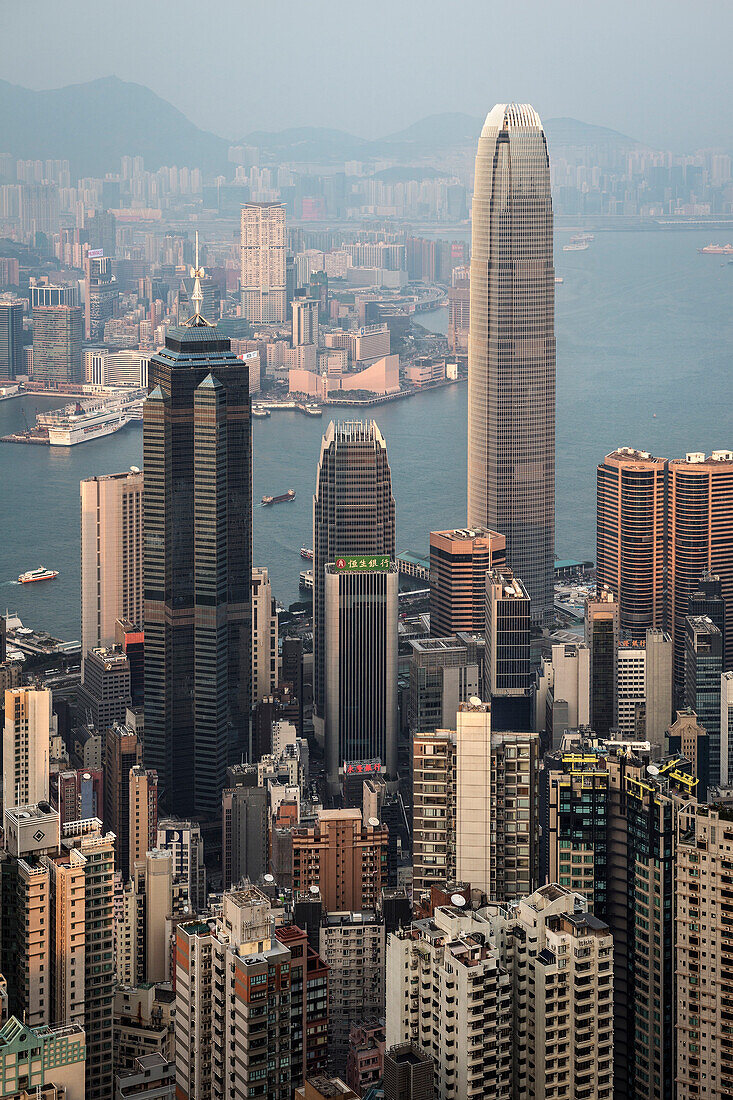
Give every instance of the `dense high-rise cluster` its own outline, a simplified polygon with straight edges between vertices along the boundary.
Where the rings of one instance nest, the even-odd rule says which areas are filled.
[[[143,466],[80,481],[81,644],[78,668],[31,630],[0,618],[3,832],[0,860],[0,1095],[18,1100],[230,1100],[724,1100],[733,1084],[733,594],[733,452],[691,453],[676,461],[620,446],[597,464],[597,563],[555,562],[555,366],[553,220],[547,139],[529,104],[500,104],[487,114],[477,149],[470,266],[468,250],[372,227],[328,249],[330,231],[285,225],[295,197],[303,222],[317,222],[330,203],[352,212],[365,184],[330,176],[300,193],[295,171],[259,166],[249,145],[235,148],[236,183],[216,182],[216,203],[239,216],[238,244],[211,242],[212,273],[199,266],[199,243],[166,236],[147,275],[135,230],[101,209],[59,239],[59,252],[84,276],[67,286],[36,279],[29,288],[35,332],[28,350],[22,302],[0,302],[0,356],[13,387],[30,363],[33,383],[75,397],[60,417],[96,433],[100,415],[74,387],[144,393]],[[455,477],[455,512],[424,533],[429,559],[397,547],[402,472],[378,422],[353,412],[363,406],[468,379],[467,484]],[[340,401],[352,410],[327,422],[310,457],[312,540],[280,527],[292,551],[302,537],[301,600],[281,608],[271,542],[259,538],[253,555],[253,417],[318,415]],[[396,300],[411,275],[448,294],[452,358],[440,362]],[[147,178],[139,158],[126,158],[111,201],[151,199],[159,186],[190,201],[202,181],[180,168]],[[278,456],[284,483],[260,498],[263,517],[293,516],[292,453]],[[39,180],[34,225],[60,217]],[[443,206],[463,213],[462,195],[449,183]],[[423,285],[411,305],[435,304]],[[130,268],[114,258],[124,240]],[[142,347],[125,342],[131,325]]]

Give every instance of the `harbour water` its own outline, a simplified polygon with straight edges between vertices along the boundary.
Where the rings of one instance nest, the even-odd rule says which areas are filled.
[[[689,451],[733,447],[733,266],[714,256],[699,255],[697,249],[710,242],[710,232],[598,232],[587,251],[564,253],[567,234],[556,235],[556,271],[565,280],[556,287],[557,373],[557,556],[595,558],[595,466],[616,445],[634,445],[671,458]],[[111,436],[67,449],[0,444],[0,495],[3,524],[0,546],[0,607],[17,611],[28,625],[45,628],[67,640],[79,637],[79,479],[142,464],[142,430],[139,422]],[[396,501],[398,547],[425,554],[429,529],[465,523],[466,386],[462,383],[369,410],[386,436]],[[255,563],[268,566],[276,598],[286,605],[298,598],[301,545],[312,546],[311,504],[321,436],[329,421],[285,410],[253,422]],[[31,423],[37,410],[61,405],[64,401],[32,396],[0,402],[0,436],[23,428],[23,413]],[[58,579],[37,585],[17,585],[17,575],[40,565],[59,570]],[[296,500],[264,508],[258,504],[262,496],[283,493],[293,487]],[[417,318],[426,327],[446,332],[445,310]],[[333,412],[343,418],[353,413],[344,408]]]

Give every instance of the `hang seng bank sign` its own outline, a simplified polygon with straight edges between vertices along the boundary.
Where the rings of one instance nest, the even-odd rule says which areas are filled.
[[[338,557],[334,563],[336,571],[343,572],[380,572],[389,570],[391,563],[391,559],[387,556],[362,556],[348,555],[350,556]]]

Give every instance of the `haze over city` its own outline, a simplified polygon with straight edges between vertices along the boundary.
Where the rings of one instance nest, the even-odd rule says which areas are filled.
[[[730,109],[730,43],[733,38],[733,8],[728,4],[621,0],[612,7],[573,0],[523,0],[514,4],[489,0],[467,0],[459,5],[429,0],[416,5],[405,0],[316,0],[308,5],[284,0],[259,5],[249,0],[221,0],[213,7],[199,0],[180,0],[175,4],[130,0],[124,6],[75,0],[60,5],[48,0],[36,0],[31,27],[25,5],[4,0],[0,68],[4,80],[36,89],[55,88],[111,75],[147,86],[177,107],[198,126],[235,141],[253,130],[308,126],[337,128],[370,139],[401,129],[429,114],[458,111],[482,118],[495,100],[531,101],[544,118],[569,116],[620,131],[646,144],[678,150],[730,145],[733,135]]]

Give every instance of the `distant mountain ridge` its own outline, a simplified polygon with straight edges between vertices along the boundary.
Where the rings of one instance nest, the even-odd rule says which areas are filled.
[[[163,165],[182,165],[199,166],[205,171],[218,172],[226,168],[228,142],[195,126],[176,108],[146,87],[111,76],[89,82],[46,91],[34,91],[0,80],[0,150],[21,159],[68,159],[73,173],[94,176],[119,170],[121,156],[126,154],[142,156],[148,169],[154,170]]]
[[[146,87],[111,76],[84,83],[46,91],[35,91],[0,80],[0,116],[4,120],[0,137],[0,151],[21,159],[69,159],[73,175],[98,176],[119,170],[122,155],[142,155],[147,169],[155,170],[163,165],[197,166],[209,174],[225,173],[230,166],[227,159],[228,140],[196,127],[183,113]],[[351,160],[419,158],[451,149],[475,147],[484,121],[463,112],[434,114],[376,140],[365,139],[339,129],[304,126],[274,131],[254,130],[238,141],[257,147],[265,158],[283,161],[334,164]],[[545,127],[550,147],[573,144],[636,145],[635,141],[615,131],[569,118],[547,119]]]

